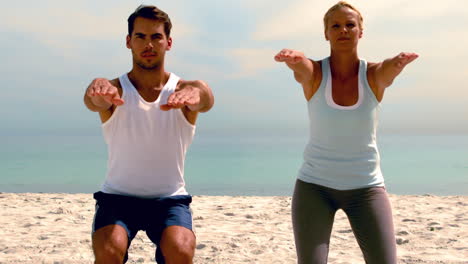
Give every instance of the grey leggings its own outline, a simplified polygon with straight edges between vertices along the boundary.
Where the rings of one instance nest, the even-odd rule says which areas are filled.
[[[352,229],[365,258],[366,264],[397,264],[395,237],[390,203],[384,187],[374,187],[361,189],[341,191],[297,180],[292,201],[292,219],[298,260],[298,264],[322,264],[327,262],[330,238],[335,214],[338,209],[342,209],[348,217]]]

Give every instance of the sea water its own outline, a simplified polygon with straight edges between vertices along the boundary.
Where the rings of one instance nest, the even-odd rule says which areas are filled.
[[[186,187],[189,192],[194,195],[291,195],[298,170],[302,162],[302,154],[307,140],[306,136],[227,135],[208,133],[198,133],[187,154],[185,170]],[[91,193],[98,190],[105,176],[107,158],[106,147],[101,135],[75,136],[54,135],[14,136],[2,136],[0,154],[0,192],[38,192]],[[397,194],[468,195],[468,135],[379,135],[378,142],[382,160],[381,165],[388,192]]]

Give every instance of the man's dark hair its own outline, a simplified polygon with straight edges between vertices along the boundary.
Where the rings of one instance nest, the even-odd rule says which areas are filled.
[[[172,26],[170,19],[167,13],[166,13],[155,6],[149,5],[141,5],[129,16],[128,21],[128,33],[130,37],[133,31],[135,19],[138,17],[142,17],[144,18],[156,20],[161,22],[164,23],[164,31],[167,37],[169,37]]]

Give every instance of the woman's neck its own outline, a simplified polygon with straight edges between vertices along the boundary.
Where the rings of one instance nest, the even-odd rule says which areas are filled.
[[[346,80],[354,77],[358,74],[359,70],[359,58],[356,52],[350,53],[341,53],[332,51],[330,57],[330,67],[333,79]]]

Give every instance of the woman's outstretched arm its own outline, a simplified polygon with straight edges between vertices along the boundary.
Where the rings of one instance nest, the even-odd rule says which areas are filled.
[[[418,54],[414,53],[403,52],[392,58],[387,59],[379,63],[375,63],[369,64],[368,78],[370,83],[371,87],[374,91],[378,100],[381,101],[383,97],[385,89],[391,85],[396,77],[399,75],[406,66],[417,58],[418,58]]]
[[[284,62],[294,73],[295,80],[302,85],[306,99],[309,100],[314,94],[316,89],[315,84],[318,77],[320,67],[318,63],[305,57],[304,53],[297,51],[289,49],[284,49],[274,56],[275,61],[280,62]]]

